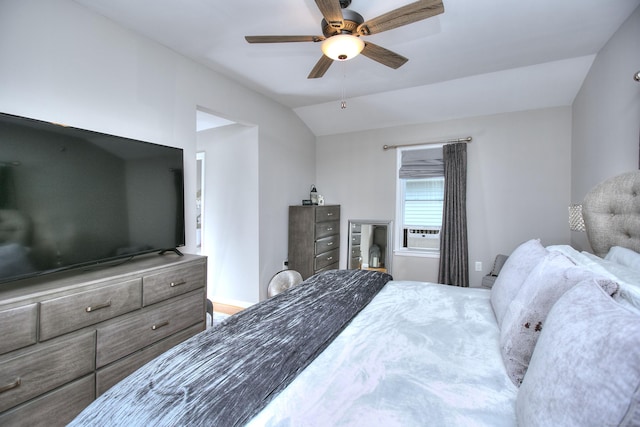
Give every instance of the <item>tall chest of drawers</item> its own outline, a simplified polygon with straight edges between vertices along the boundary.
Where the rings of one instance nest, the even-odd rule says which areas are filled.
[[[317,272],[339,268],[340,246],[340,205],[335,205],[313,206],[289,206],[289,215],[288,256],[288,267],[299,272],[305,280]]]
[[[0,425],[65,425],[98,396],[142,365],[179,343],[205,329],[206,309],[206,258],[193,255],[152,255],[140,257],[120,265],[81,272],[71,271],[0,285],[0,328],[2,336],[0,343]]]

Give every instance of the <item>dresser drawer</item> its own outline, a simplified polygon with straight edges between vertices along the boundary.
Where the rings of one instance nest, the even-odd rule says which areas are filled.
[[[206,276],[206,266],[203,262],[200,266],[190,266],[181,268],[177,268],[169,271],[143,277],[143,305],[146,306],[204,287]]]
[[[315,213],[315,222],[332,221],[339,221],[340,217],[340,205],[333,205],[331,206],[317,206]]]
[[[359,246],[352,246],[350,256],[353,258],[362,256],[361,255],[361,246],[357,245]]]
[[[354,245],[360,245],[361,243],[361,234],[352,234],[351,237],[351,244]]]
[[[95,399],[94,380],[94,373],[85,377],[12,409],[0,415],[0,426],[45,426],[50,427],[65,426],[70,422],[87,406]]]
[[[317,240],[315,246],[315,253],[318,254],[323,253],[328,251],[339,247],[339,235],[334,235]]]
[[[120,283],[41,302],[40,313],[40,340],[43,341],[77,329],[103,321],[134,310],[141,307],[141,278]]]
[[[91,372],[94,370],[95,350],[95,335],[92,331],[77,334],[69,338],[62,338],[36,347],[34,351],[11,357],[0,358],[0,412],[26,401]],[[52,370],[50,366],[55,366],[57,370]]]
[[[350,257],[350,262],[348,268],[351,269],[361,269],[362,263],[361,264],[362,258],[360,257],[352,257],[351,259]]]
[[[98,368],[123,357],[179,331],[204,320],[204,293],[196,291],[190,294],[176,298],[156,306],[149,307],[127,316],[122,320],[97,328],[97,345],[96,364]]]
[[[2,336],[0,340],[0,354],[2,354],[36,343],[37,335],[37,303],[31,304],[0,311],[0,328]]]
[[[329,236],[339,234],[339,221],[329,221],[327,222],[317,223],[315,226],[315,233],[316,239],[318,239]]]
[[[194,335],[204,330],[204,325],[195,325],[185,330],[172,335],[167,338],[129,356],[115,362],[97,371],[96,376],[96,395],[99,396],[105,392],[114,385],[126,377],[151,360]]]
[[[336,249],[319,255],[315,257],[315,269],[316,271],[320,270],[329,265],[335,263],[339,260],[339,249]]]

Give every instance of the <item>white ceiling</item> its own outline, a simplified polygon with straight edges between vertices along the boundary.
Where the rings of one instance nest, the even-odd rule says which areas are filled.
[[[349,61],[333,64],[322,79],[306,79],[321,54],[319,43],[247,44],[244,35],[323,35],[319,24],[322,18],[314,0],[75,0],[81,4],[208,67],[293,109],[316,135],[322,135],[496,113],[571,104],[596,54],[624,21],[640,4],[639,0],[444,0],[445,14],[365,38],[410,59],[405,65],[395,71],[361,55]],[[353,0],[350,8],[360,13],[367,20],[413,1],[409,0]],[[339,108],[343,89],[347,97],[347,109]]]

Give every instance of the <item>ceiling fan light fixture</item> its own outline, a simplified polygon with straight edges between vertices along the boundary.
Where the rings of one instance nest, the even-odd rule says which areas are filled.
[[[351,59],[357,56],[364,48],[364,42],[358,37],[348,34],[338,34],[340,35],[335,35],[324,40],[321,47],[323,54],[330,58],[337,61],[342,61]]]

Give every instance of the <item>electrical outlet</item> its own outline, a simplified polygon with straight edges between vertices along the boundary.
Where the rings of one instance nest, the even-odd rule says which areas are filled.
[[[475,271],[482,271],[482,262],[478,261],[476,261],[475,264]]]

